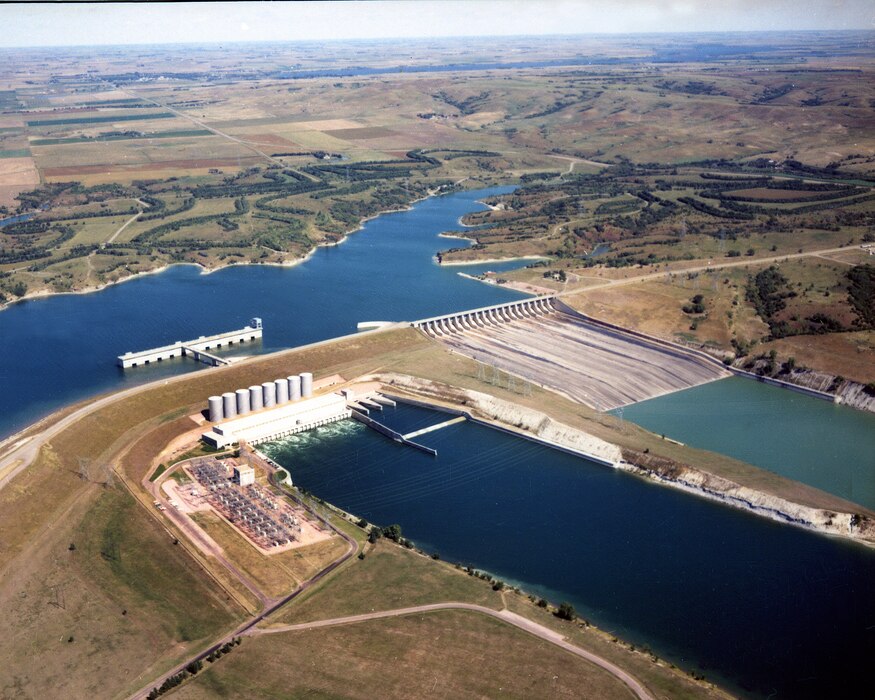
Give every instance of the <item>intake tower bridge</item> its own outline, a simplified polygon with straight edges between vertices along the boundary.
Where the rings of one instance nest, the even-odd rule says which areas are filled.
[[[177,357],[190,356],[197,361],[213,366],[231,364],[228,360],[207,351],[238,343],[257,340],[262,338],[263,333],[262,320],[256,317],[251,320],[249,325],[245,328],[209,336],[202,336],[194,340],[186,341],[178,341],[172,344],[137,352],[129,352],[117,357],[117,361],[119,366],[125,369],[161,361]]]

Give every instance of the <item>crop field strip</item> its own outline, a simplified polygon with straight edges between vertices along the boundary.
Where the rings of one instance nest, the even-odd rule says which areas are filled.
[[[120,134],[107,134],[90,137],[83,136],[75,137],[49,138],[37,138],[30,141],[30,146],[43,146],[98,142],[149,139],[162,139],[207,136],[214,136],[213,132],[203,129],[195,129],[148,133],[144,133],[136,135]]]
[[[144,121],[157,119],[174,118],[178,115],[168,112],[158,112],[160,113],[140,114],[132,114],[108,116],[84,117],[73,117],[57,119],[51,119],[29,120],[25,122],[28,127],[39,127],[77,124],[75,125],[83,125],[99,123],[107,123],[133,121]]]

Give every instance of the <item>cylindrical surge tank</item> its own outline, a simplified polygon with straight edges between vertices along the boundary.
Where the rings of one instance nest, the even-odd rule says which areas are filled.
[[[277,405],[283,404],[289,402],[289,385],[287,379],[277,379],[274,381]]]
[[[300,373],[301,387],[302,398],[308,398],[312,396],[313,386],[313,376],[311,372]]]
[[[208,398],[209,412],[209,422],[217,422],[223,420],[224,416],[223,407],[223,400],[221,396],[212,396]]]
[[[236,394],[232,392],[227,392],[222,395],[223,401],[223,410],[225,419],[229,419],[234,417],[237,415],[236,404]]]
[[[238,415],[247,415],[250,411],[250,395],[248,389],[236,389],[237,407],[237,411]]]
[[[295,375],[287,377],[289,386],[290,400],[295,401],[301,398],[301,380],[299,375]]]
[[[263,388],[259,385],[254,385],[249,387],[250,407],[252,411],[256,411],[262,409],[264,405],[263,400]]]
[[[276,388],[274,382],[265,382],[262,384],[263,392],[263,397],[264,407],[267,408],[276,406]]]

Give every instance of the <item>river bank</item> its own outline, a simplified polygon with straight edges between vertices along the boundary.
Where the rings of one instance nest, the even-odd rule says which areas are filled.
[[[43,299],[58,296],[91,294],[114,286],[150,275],[155,275],[177,266],[193,266],[199,268],[202,274],[206,275],[234,267],[256,266],[286,268],[292,268],[307,262],[313,257],[320,248],[333,248],[345,243],[351,236],[363,230],[367,223],[384,215],[411,211],[417,203],[433,198],[445,196],[453,192],[429,191],[428,195],[411,200],[407,206],[381,211],[361,219],[357,225],[343,233],[342,237],[335,241],[323,241],[315,243],[305,254],[286,257],[282,261],[258,262],[239,262],[235,260],[225,263],[208,265],[195,261],[190,261],[175,263],[161,263],[155,267],[134,272],[116,279],[98,284],[90,284],[74,290],[55,291],[47,289],[41,289],[27,293],[19,298],[0,302],[0,312],[16,304],[30,300]],[[439,234],[443,237],[455,237],[466,240],[465,237]],[[271,251],[283,255],[285,251]]]
[[[826,501],[837,500],[826,496],[823,507],[800,504],[774,494],[744,486],[731,480],[678,461],[622,447],[578,429],[556,421],[547,414],[478,392],[445,385],[405,375],[387,374],[374,377],[386,384],[388,393],[400,392],[404,398],[420,401],[429,406],[484,422],[492,427],[524,437],[564,451],[568,451],[606,466],[638,475],[664,485],[756,514],[783,523],[850,540],[875,548],[875,519],[850,507],[843,509],[828,506]]]

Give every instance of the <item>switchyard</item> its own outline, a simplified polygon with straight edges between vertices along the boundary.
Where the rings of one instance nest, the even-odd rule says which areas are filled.
[[[606,411],[719,379],[731,375],[716,360],[671,344],[620,330],[587,318],[552,297],[544,297],[417,321],[413,325],[453,350],[481,362],[494,372],[501,370],[601,411]]]
[[[282,551],[329,538],[332,532],[319,523],[308,518],[304,509],[291,504],[271,492],[269,488],[255,482],[253,467],[231,460],[219,460],[207,458],[192,460],[184,469],[198,485],[187,496],[202,505],[206,504],[262,550],[271,551]]]

